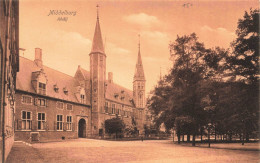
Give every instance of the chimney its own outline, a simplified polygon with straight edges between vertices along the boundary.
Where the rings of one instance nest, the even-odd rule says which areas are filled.
[[[42,49],[38,48],[35,48],[35,60],[34,61],[38,67],[42,68]]]
[[[108,72],[108,81],[109,83],[113,83],[113,73],[112,72]]]

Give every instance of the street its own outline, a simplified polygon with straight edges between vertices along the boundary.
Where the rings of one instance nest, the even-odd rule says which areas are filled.
[[[259,150],[243,150],[221,149],[201,147],[194,147],[174,144],[169,140],[155,140],[135,141],[111,141],[88,139],[75,139],[73,140],[67,140],[63,142],[52,142],[48,143],[26,144],[22,142],[15,142],[12,150],[7,160],[7,163],[20,162],[46,162],[50,163],[57,162],[129,162],[258,162],[259,158]],[[245,144],[245,147],[250,146],[253,144]]]

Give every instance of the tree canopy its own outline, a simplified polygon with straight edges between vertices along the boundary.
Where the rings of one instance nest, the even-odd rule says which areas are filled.
[[[243,19],[239,19],[236,33],[238,38],[230,44],[232,51],[218,47],[210,48],[206,48],[203,43],[199,41],[197,35],[193,33],[189,35],[177,36],[177,39],[169,45],[171,58],[173,62],[173,66],[170,72],[162,79],[158,83],[153,91],[153,95],[148,102],[148,106],[155,117],[155,121],[158,127],[163,122],[168,130],[175,128],[177,135],[184,134],[195,136],[199,134],[203,134],[203,130],[211,125],[214,129],[215,134],[223,134],[230,135],[230,140],[234,134],[246,135],[248,140],[250,134],[258,131],[258,124],[259,106],[258,102],[259,80],[259,10],[253,10],[251,9],[249,13],[245,12]],[[196,140],[193,139],[193,146]]]

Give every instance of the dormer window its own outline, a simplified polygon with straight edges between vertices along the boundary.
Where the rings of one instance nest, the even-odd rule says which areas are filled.
[[[65,87],[63,88],[64,94],[68,95],[68,89]]]
[[[79,98],[79,102],[85,104],[86,102],[86,95],[85,91],[87,91],[83,88],[81,88],[79,94],[80,95]]]
[[[121,90],[121,92],[123,95],[125,91],[123,90]]]
[[[38,93],[44,95],[46,95],[46,84],[44,83],[39,82]]]
[[[80,95],[81,103],[85,103],[85,95],[82,94]]]
[[[55,83],[54,88],[54,90],[57,94],[59,90],[59,89],[57,85]]]
[[[126,98],[123,96],[121,96],[121,100],[124,100]]]
[[[119,93],[115,93],[114,96],[116,99],[117,99],[119,95],[117,94]]]

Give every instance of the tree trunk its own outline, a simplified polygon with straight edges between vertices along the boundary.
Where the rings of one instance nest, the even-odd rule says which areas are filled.
[[[178,139],[178,144],[180,144],[180,134],[177,135]]]
[[[203,131],[201,126],[201,143],[203,140]]]
[[[187,137],[187,142],[190,142],[190,134],[188,134]]]
[[[183,133],[182,138],[182,142],[184,142],[184,137],[185,135]]]
[[[215,128],[215,142],[217,141],[217,137],[216,130],[216,126]]]
[[[246,133],[246,142],[249,142],[249,133]]]
[[[197,135],[193,134],[192,142],[192,146],[195,146],[195,136]]]
[[[210,129],[208,129],[208,146],[210,149]]]
[[[244,134],[243,132],[242,141],[242,145],[244,145]]]
[[[232,133],[230,133],[229,136],[229,140],[232,141]]]

